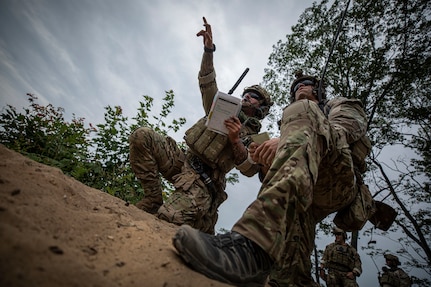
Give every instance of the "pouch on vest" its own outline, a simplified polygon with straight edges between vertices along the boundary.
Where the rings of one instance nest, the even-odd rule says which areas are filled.
[[[375,202],[372,197],[367,185],[362,183],[358,187],[358,191],[352,203],[345,208],[338,211],[333,221],[340,228],[346,231],[353,231],[360,230],[364,226],[368,219],[372,217],[376,210]]]
[[[217,168],[217,161],[228,142],[227,136],[219,134],[208,129],[205,125],[206,118],[201,118],[197,123],[187,130],[184,137],[185,141],[191,150],[197,154],[204,162],[212,168]]]
[[[205,125],[205,118],[202,118],[190,128],[186,132],[184,138],[186,143],[190,149],[192,151],[207,165],[213,169],[220,169],[223,173],[227,173],[234,168],[234,160],[233,151],[226,135],[219,134],[208,129]]]

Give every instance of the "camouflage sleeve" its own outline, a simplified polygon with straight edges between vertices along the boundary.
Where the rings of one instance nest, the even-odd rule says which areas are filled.
[[[252,124],[254,123],[253,118],[248,118],[241,112],[239,116],[242,122],[242,125],[240,135],[241,140],[236,143],[232,145],[234,157],[234,162],[235,166],[244,176],[251,177],[258,173],[262,171],[262,166],[254,162],[251,158],[248,151],[247,147],[252,140],[250,135],[256,135],[260,128],[260,124],[261,123],[257,122],[258,125]]]
[[[332,245],[327,245],[324,251],[321,261],[320,260],[321,266],[326,267],[326,266],[328,262],[329,253]]]
[[[261,171],[261,166],[258,164],[253,163],[247,153],[247,158],[239,164],[236,165],[236,167],[244,176],[251,177],[257,173]]]
[[[332,125],[333,125],[338,129],[344,130],[348,145],[356,141],[364,135],[365,135],[367,128],[367,118],[362,104],[359,100],[355,99],[349,99],[340,97],[329,101],[328,104],[330,107],[330,113],[329,111],[328,119]]]
[[[235,167],[244,175],[248,177],[250,177],[254,175],[259,172],[260,168],[260,165],[256,164],[249,158],[249,154],[247,149],[240,139],[237,143],[233,143],[232,146],[234,158]]]
[[[354,267],[352,271],[354,272],[356,276],[360,276],[362,273],[362,265],[361,261],[360,256],[356,250],[355,248],[351,247],[353,249],[354,253]]]
[[[248,154],[247,148],[244,145],[241,140],[236,141],[238,142],[232,143],[233,154],[234,156],[234,161],[235,165],[237,165],[247,160]]]
[[[218,90],[216,80],[216,75],[213,64],[213,53],[204,52],[202,58],[201,65],[198,77],[199,83],[199,87],[201,92],[202,98],[202,102],[206,115],[208,114],[212,104],[214,96]]]

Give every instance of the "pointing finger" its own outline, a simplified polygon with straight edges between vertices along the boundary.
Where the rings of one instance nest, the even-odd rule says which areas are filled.
[[[203,17],[204,25],[206,29],[207,32],[210,33],[210,36],[212,32],[211,29],[211,25],[209,24],[208,23],[205,17]]]

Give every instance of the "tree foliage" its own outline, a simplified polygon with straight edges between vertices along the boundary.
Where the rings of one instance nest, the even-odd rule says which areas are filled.
[[[329,97],[342,96],[361,99],[369,119],[368,132],[374,146],[369,161],[369,170],[366,176],[367,183],[374,189],[374,198],[384,201],[397,209],[398,213],[395,225],[387,232],[391,238],[399,238],[400,248],[396,252],[407,259],[412,268],[419,268],[431,275],[431,254],[430,250],[431,232],[429,223],[431,219],[430,200],[430,143],[431,71],[431,49],[429,44],[431,35],[431,2],[424,0],[385,0],[379,1],[361,0],[352,2],[346,15],[341,32],[335,45],[332,57],[328,63],[324,79]],[[279,119],[281,108],[288,104],[290,87],[296,70],[301,69],[306,73],[319,76],[324,68],[334,36],[346,5],[345,1],[335,1],[330,4],[325,0],[320,3],[315,3],[301,15],[298,24],[292,27],[292,33],[272,47],[273,51],[270,56],[263,83],[274,96],[274,101],[278,104],[279,110],[272,114],[274,123]],[[408,156],[404,158],[388,158],[387,150],[389,146],[401,147]],[[416,278],[416,283],[426,286],[430,281]],[[389,250],[377,250],[380,254]]]
[[[89,129],[84,127],[84,119],[73,116],[73,120],[69,123],[65,121],[62,108],[55,108],[51,104],[44,106],[37,104],[37,97],[31,94],[27,94],[30,104],[29,108],[24,109],[24,113],[18,113],[15,108],[9,105],[1,115],[0,120],[1,128],[0,133],[1,139],[1,143],[12,149],[28,155],[34,159],[55,166],[72,174],[79,167],[79,163],[85,160],[88,156],[87,148],[91,145],[87,137],[91,133]]]
[[[175,132],[187,121],[183,118],[174,119],[169,125],[164,118],[170,114],[174,106],[174,91],[168,91],[163,99],[162,109],[159,115],[152,115],[153,97],[143,96],[144,100],[140,102],[137,114],[131,121],[124,115],[120,106],[110,107],[105,107],[104,123],[95,125],[89,124],[89,128],[84,128],[84,118],[78,118],[74,115],[70,123],[64,119],[64,108],[55,108],[50,104],[44,106],[37,103],[37,97],[32,94],[27,94],[30,104],[29,108],[24,109],[24,113],[18,113],[15,107],[8,105],[0,115],[0,129],[1,143],[7,147],[24,154],[37,161],[60,168],[64,173],[71,176],[89,186],[101,190],[118,197],[128,202],[134,203],[142,197],[144,192],[135,177],[129,163],[129,154],[128,135],[139,126],[147,126],[166,136],[171,130]],[[172,187],[166,180],[163,184],[167,196]]]

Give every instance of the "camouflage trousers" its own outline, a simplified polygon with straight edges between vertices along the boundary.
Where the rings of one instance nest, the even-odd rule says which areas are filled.
[[[144,191],[144,198],[136,204],[140,208],[155,214],[159,218],[178,225],[187,224],[204,232],[214,234],[214,227],[218,218],[217,210],[220,204],[226,199],[226,195],[223,190],[219,190],[217,195],[213,196],[213,194],[202,181],[199,174],[191,167],[187,161],[185,153],[177,145],[174,139],[163,136],[152,130],[145,127],[141,127],[133,132],[129,137],[130,153],[130,161],[132,169],[137,177],[140,181]],[[163,200],[162,189],[161,176],[174,185],[175,189],[164,202]]]
[[[330,269],[328,272],[326,284],[327,287],[358,287],[358,285],[356,281],[356,279],[351,279],[346,276],[347,272],[344,272]]]
[[[301,100],[289,105],[283,112],[280,141],[275,158],[263,182],[257,198],[246,210],[241,218],[235,223],[233,230],[243,235],[257,243],[274,259],[275,263],[270,278],[281,286],[314,286],[314,281],[311,275],[311,264],[310,257],[314,247],[315,229],[317,222],[333,212],[345,206],[353,200],[355,183],[352,160],[342,130],[335,129],[329,122],[321,111],[316,103],[305,100]]]

